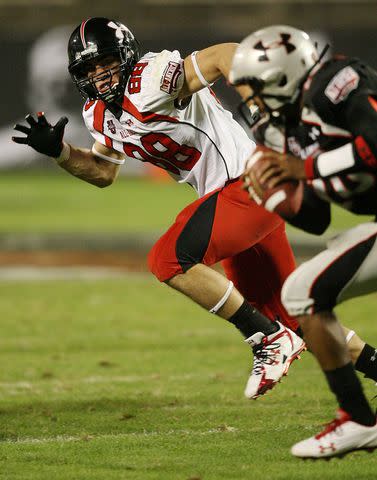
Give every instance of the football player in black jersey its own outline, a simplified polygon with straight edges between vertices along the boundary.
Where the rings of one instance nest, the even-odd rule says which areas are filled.
[[[271,149],[262,154],[264,167],[259,169],[257,175],[250,175],[252,165],[245,173],[246,184],[252,183],[254,190],[262,185],[268,189],[275,187],[282,181],[294,179],[304,182],[304,197],[297,215],[285,220],[301,229],[319,234],[325,231],[330,222],[330,203],[335,203],[356,214],[377,214],[377,73],[362,60],[344,57],[334,57],[322,62],[323,52],[318,55],[314,44],[306,33],[288,26],[276,25],[254,32],[241,43],[235,53],[230,74],[230,83],[248,85],[250,89],[241,106],[241,111],[250,113],[257,142]],[[282,300],[289,313],[297,317],[309,348],[316,357],[339,404],[336,419],[317,435],[295,444],[291,450],[293,455],[304,458],[325,458],[344,455],[355,450],[372,450],[377,448],[377,432],[376,417],[366,399],[347,350],[344,335],[333,311],[335,306],[348,299],[377,291],[377,222],[366,222],[346,231],[328,242],[327,249],[295,270],[287,279],[282,289]],[[377,352],[367,345],[360,361],[377,362]]]

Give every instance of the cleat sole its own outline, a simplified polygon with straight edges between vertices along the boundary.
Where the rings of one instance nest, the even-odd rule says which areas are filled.
[[[330,455],[332,456],[316,457],[295,457],[301,460],[310,460],[314,461],[321,460],[329,461],[335,458],[342,459],[346,457],[346,456],[355,452],[363,451],[368,453],[372,453],[377,449],[377,445],[376,447],[363,447],[338,454]]]

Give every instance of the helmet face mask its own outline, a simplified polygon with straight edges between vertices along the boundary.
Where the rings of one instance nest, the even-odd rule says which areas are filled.
[[[246,80],[241,83],[243,84],[247,84],[252,88],[253,93],[239,103],[238,110],[246,125],[251,128],[268,115],[271,121],[271,122],[279,124],[284,123],[296,124],[299,120],[300,106],[300,95],[296,95],[291,97],[281,95],[265,94],[262,87],[259,91],[253,88],[254,82]]]
[[[320,61],[316,48],[306,33],[295,28],[282,25],[276,25],[259,30],[246,37],[237,48],[233,61],[229,77],[230,82],[235,85],[248,84],[253,89],[253,94],[247,101],[251,101],[253,96],[258,97],[263,104],[267,113],[275,117],[291,116],[295,109],[300,110],[299,99],[304,82],[313,68]]]
[[[128,67],[126,62],[121,63],[120,59],[115,56],[105,56],[93,59],[83,62],[74,69],[72,73],[75,83],[80,92],[84,98],[99,99],[109,102],[116,100],[122,92],[120,89],[123,84],[119,81],[122,76],[127,78]],[[102,66],[100,73],[95,73],[97,64]],[[101,89],[97,88],[100,82],[102,85]]]
[[[139,44],[128,28],[119,22],[100,17],[96,17],[85,21],[73,31],[68,44],[69,71],[76,86],[85,99],[95,100],[99,99],[109,103],[116,101],[122,97],[128,78],[133,67],[140,58]],[[105,58],[109,60],[109,64],[116,59],[119,65],[117,71],[114,67],[103,70],[98,76],[87,76],[91,69],[97,64],[101,64]],[[107,74],[109,88],[98,90],[97,85]],[[115,74],[119,77],[118,83],[112,81]]]

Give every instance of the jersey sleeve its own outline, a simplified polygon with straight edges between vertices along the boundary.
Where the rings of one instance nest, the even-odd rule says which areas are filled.
[[[106,146],[106,136],[102,133],[103,129],[103,120],[98,122],[98,111],[102,111],[103,115],[104,106],[98,101],[87,101],[84,105],[82,113],[85,125],[90,134],[94,140]]]
[[[377,74],[361,62],[356,60],[345,65],[328,78],[323,78],[321,82],[317,82],[314,94],[311,99],[314,109],[325,122],[337,126],[350,132],[352,136],[350,142],[336,149],[319,154],[316,158],[308,157],[305,162],[307,178],[324,178],[345,173],[350,173],[362,170],[377,170],[377,137],[375,133],[377,129]]]
[[[184,82],[184,73],[183,60],[178,50],[172,51],[165,50],[156,54],[150,61],[150,67],[146,73],[146,77],[143,82],[142,88],[143,104],[143,109],[155,111],[163,109],[164,107],[168,109],[174,107],[174,103],[178,96]]]
[[[105,105],[99,101],[88,101],[84,104],[83,111],[83,118],[87,129],[94,140],[109,148],[115,148],[114,141],[104,133],[104,119]],[[102,159],[122,166],[125,162],[124,158],[122,160],[107,156],[97,151],[93,143],[92,150],[93,154]]]
[[[311,187],[306,184],[304,186],[304,194],[302,203],[298,212],[295,217],[285,220],[291,225],[310,234],[319,235],[323,234],[326,230],[330,223],[331,217],[331,208],[328,202],[318,197]]]

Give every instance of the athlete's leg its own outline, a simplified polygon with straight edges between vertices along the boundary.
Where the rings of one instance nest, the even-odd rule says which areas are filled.
[[[150,268],[160,281],[164,281],[173,288],[183,293],[208,310],[212,310],[227,294],[226,300],[215,312],[220,316],[228,320],[242,308],[250,318],[250,329],[243,332],[246,337],[260,330],[267,334],[275,330],[275,325],[269,320],[261,315],[255,315],[255,325],[253,326],[251,308],[246,307],[244,297],[234,288],[228,292],[229,282],[224,276],[210,267],[225,257],[239,253],[262,239],[283,222],[280,219],[249,201],[247,194],[241,190],[240,182],[235,182],[198,200],[184,209],[178,216],[175,223],[155,245],[149,255]]]
[[[294,256],[286,236],[284,224],[282,224],[257,244],[240,253],[221,262],[228,279],[232,280],[244,297],[267,317],[279,321],[293,330],[297,330],[298,324],[296,320],[289,315],[282,304],[280,295],[282,286],[285,280],[295,267]],[[266,380],[264,379],[273,377],[272,366],[263,362],[265,353],[261,351],[260,362],[257,355],[254,361],[252,370],[245,389],[245,395],[249,398],[255,398]],[[284,339],[289,345],[291,341],[301,349],[302,341],[292,336],[291,338],[280,339],[280,350],[284,356]],[[279,351],[275,344],[274,350]],[[296,352],[295,359],[300,352]],[[267,361],[271,359],[266,355]]]
[[[377,382],[377,348],[363,341],[354,331],[342,326],[345,336],[347,345],[351,358],[356,370],[364,374],[365,378],[369,378]]]
[[[232,281],[237,288],[246,299],[266,316],[272,319],[278,317],[283,324],[296,331],[298,325],[297,321],[288,314],[281,301],[281,290],[285,280],[295,270],[295,260],[285,232],[285,225],[282,224],[257,244],[238,254],[226,259],[221,262],[228,279]]]
[[[363,392],[361,384],[352,365],[343,330],[336,318],[333,308],[344,300],[375,291],[377,287],[377,248],[376,244],[377,224],[363,224],[342,234],[328,244],[328,249],[302,265],[286,280],[282,292],[282,299],[288,311],[292,314],[296,314],[309,347],[316,357],[326,377],[331,390],[335,395],[341,410],[340,418],[333,423],[331,428],[321,434],[298,443],[292,449],[293,454],[299,456],[324,456],[335,455],[360,448],[377,448],[377,428],[375,424],[375,416],[370,407]],[[335,430],[341,425],[343,431],[342,443],[336,440]],[[328,446],[332,446],[332,450],[328,452]]]
[[[275,384],[287,370],[291,362],[305,346],[302,340],[278,323],[272,321],[249,304],[224,276],[209,267],[223,259],[237,254],[262,241],[275,230],[283,225],[280,218],[267,212],[250,201],[237,182],[201,199],[188,207],[178,216],[176,222],[154,247],[149,257],[150,268],[160,280],[183,293],[205,308],[228,320],[238,328],[252,346],[268,342],[279,342],[279,347],[274,350],[281,356],[274,362],[275,368],[273,373],[260,388],[256,385],[256,390],[248,396],[256,397]],[[252,268],[248,275],[259,275],[258,269]],[[275,270],[271,269],[271,275],[275,275]],[[276,292],[277,299],[280,292]]]
[[[295,263],[292,251],[285,233],[284,225],[281,225],[260,242],[249,249],[221,262],[228,279],[232,281],[244,298],[267,317],[273,319],[276,315],[284,325],[297,332],[298,324],[297,320],[288,314],[281,301],[281,290],[285,280],[294,271]],[[351,359],[358,371],[377,382],[377,352],[376,348],[366,343],[354,332],[343,326],[343,329]]]

